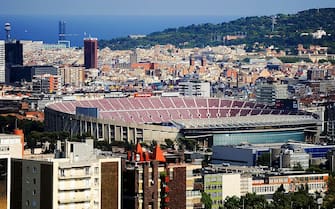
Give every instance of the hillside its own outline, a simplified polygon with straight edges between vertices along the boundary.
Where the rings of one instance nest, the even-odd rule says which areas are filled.
[[[128,37],[120,38],[109,40],[100,40],[99,45],[101,48],[106,47],[113,49],[128,49],[140,47],[149,47],[158,44],[172,44],[182,48],[191,47],[197,47],[223,45],[246,44],[250,49],[256,41],[265,46],[274,45],[280,49],[288,49],[293,52],[299,43],[303,43],[306,46],[313,44],[330,47],[330,53],[335,53],[335,8],[324,8],[322,9],[312,9],[299,12],[296,14],[276,14],[274,29],[272,32],[272,16],[262,16],[244,17],[233,21],[216,24],[209,23],[176,28],[172,28],[159,32],[152,33],[143,38],[136,39],[132,39]],[[325,30],[328,35],[324,36],[320,39],[315,39],[310,35],[300,35],[303,34],[309,34],[319,29]],[[239,35],[244,38],[223,41],[226,35]]]

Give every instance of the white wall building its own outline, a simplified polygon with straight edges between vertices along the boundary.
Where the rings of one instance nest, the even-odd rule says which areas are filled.
[[[237,173],[217,173],[215,174],[206,174],[204,177],[204,192],[210,195],[213,202],[212,207],[214,209],[220,208],[218,207],[223,204],[225,199],[228,197],[236,196],[239,197],[241,196],[241,174]]]
[[[209,97],[210,97],[210,83],[208,82],[180,82],[179,85],[179,93],[183,96]]]
[[[121,209],[121,159],[115,157],[99,155],[97,150],[93,150],[93,140],[86,140],[86,143],[78,142],[66,142],[64,153],[66,158],[45,158],[39,159],[36,155],[29,159],[13,159],[13,167],[18,169],[13,170],[14,180],[18,185],[12,188],[12,193],[18,194],[14,197],[12,208],[17,208],[28,209],[32,208],[41,209],[47,208],[72,209],[100,209],[104,208],[113,209]],[[64,154],[57,153],[56,157]]]
[[[11,208],[10,203],[11,183],[12,184],[10,176],[11,176],[11,159],[14,158],[21,158],[22,156],[22,151],[23,147],[21,141],[21,136],[17,135],[7,134],[0,134],[0,208],[3,209],[9,209]]]

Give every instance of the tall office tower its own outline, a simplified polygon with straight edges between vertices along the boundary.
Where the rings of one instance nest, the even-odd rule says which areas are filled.
[[[23,44],[18,41],[15,41],[11,42],[6,42],[5,45],[5,57],[6,65],[23,65]]]
[[[84,64],[86,69],[95,68],[97,68],[97,51],[98,43],[97,38],[85,38],[84,41]]]
[[[5,75],[5,41],[1,40],[0,41],[0,83],[5,83],[6,78]]]
[[[62,20],[60,21],[59,22],[59,41],[61,41],[66,39],[65,35],[66,33],[66,22]]]

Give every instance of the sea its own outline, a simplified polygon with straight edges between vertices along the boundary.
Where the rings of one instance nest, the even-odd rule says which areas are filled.
[[[96,15],[97,16],[89,15],[61,16],[32,15],[28,16],[22,15],[0,15],[0,28],[7,23],[11,23],[11,29],[10,33],[11,39],[24,40],[43,41],[44,43],[55,44],[58,40],[59,21],[66,21],[66,40],[71,41],[71,46],[78,47],[82,47],[84,37],[94,37],[100,39],[109,40],[115,38],[125,37],[129,35],[147,35],[153,32],[163,31],[164,29],[173,28],[184,26],[208,23],[216,24],[225,22],[239,18],[236,16],[156,16],[130,16]],[[5,29],[0,30],[0,40],[5,38]]]

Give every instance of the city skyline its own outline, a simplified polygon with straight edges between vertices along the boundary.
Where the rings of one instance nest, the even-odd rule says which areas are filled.
[[[197,16],[206,15],[234,15],[238,16],[261,15],[268,15],[282,13],[287,14],[313,8],[335,7],[335,1],[331,0],[325,0],[321,1],[311,0],[302,1],[296,0],[292,1],[288,0],[278,1],[270,0],[254,0],[246,2],[242,0],[231,1],[213,0],[208,1],[192,0],[181,1],[173,0],[169,1],[155,0],[140,0],[136,1],[124,0],[126,1],[114,0],[110,1],[104,0],[100,0],[99,3],[91,4],[89,0],[75,1],[67,1],[63,0],[46,2],[47,1],[35,0],[26,1],[18,0],[7,1],[0,9],[0,14],[5,15],[172,15],[193,15]]]

